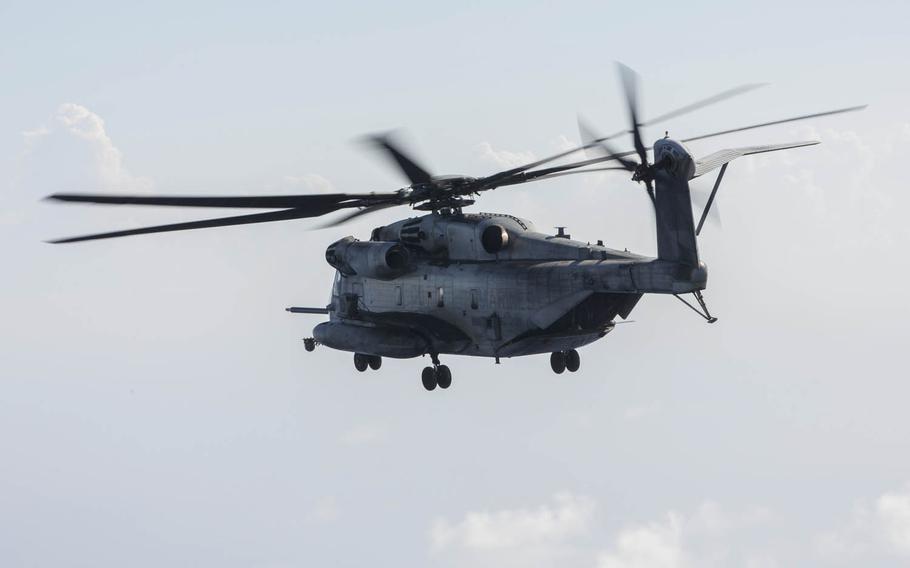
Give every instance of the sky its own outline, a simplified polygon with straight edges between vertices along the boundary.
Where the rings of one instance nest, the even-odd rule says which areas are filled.
[[[910,148],[908,3],[877,0],[866,2],[678,2],[643,5],[611,2],[311,2],[0,3],[0,258],[0,566],[190,566],[265,567],[340,566],[559,566],[613,568],[906,566],[910,559],[910,385],[905,378],[909,225],[904,160]],[[581,351],[581,372],[556,376],[543,355],[505,360],[449,357],[454,386],[427,394],[419,383],[424,360],[386,360],[380,372],[356,373],[349,353],[302,349],[319,317],[287,314],[286,305],[325,305],[333,275],[322,254],[327,244],[409,215],[399,208],[335,229],[319,230],[308,220],[52,246],[45,239],[202,217],[204,212],[50,204],[41,199],[52,191],[229,194],[389,191],[405,181],[360,140],[366,134],[394,130],[434,173],[483,175],[575,144],[577,113],[607,133],[626,125],[613,63],[618,59],[641,74],[643,114],[652,116],[742,83],[767,82],[769,86],[648,130],[645,137],[685,136],[868,102],[868,110],[692,143],[695,156],[744,145],[820,139],[820,146],[740,159],[728,168],[717,202],[721,219],[706,226],[698,245],[711,274],[705,296],[718,322],[709,326],[671,297],[645,297],[628,324]],[[544,232],[565,224],[574,237],[648,254],[656,250],[645,192],[621,174],[570,177],[487,193],[474,209],[528,217]],[[702,193],[714,180],[692,183]]]

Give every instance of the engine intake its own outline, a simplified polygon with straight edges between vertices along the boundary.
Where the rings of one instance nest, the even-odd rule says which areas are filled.
[[[347,276],[356,275],[383,280],[391,280],[403,275],[411,270],[410,254],[406,248],[399,243],[377,241],[361,242],[349,236],[334,243],[328,247],[325,254],[327,262]]]

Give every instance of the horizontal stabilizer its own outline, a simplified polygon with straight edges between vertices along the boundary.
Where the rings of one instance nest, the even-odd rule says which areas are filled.
[[[745,147],[726,149],[718,151],[696,160],[694,177],[698,177],[715,169],[737,158],[748,155],[801,147],[819,144],[817,140],[791,143]]]

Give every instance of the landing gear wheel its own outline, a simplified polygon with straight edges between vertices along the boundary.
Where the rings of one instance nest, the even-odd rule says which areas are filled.
[[[565,366],[567,370],[573,373],[579,370],[580,366],[580,356],[576,350],[573,349],[565,352]]]
[[[439,365],[436,370],[436,378],[438,386],[442,389],[447,389],[451,385],[452,381],[452,375],[450,369],[445,365]]]
[[[423,385],[426,390],[431,391],[435,389],[437,385],[437,374],[436,370],[432,367],[425,367],[422,372],[421,378]]]
[[[382,364],[382,360],[381,356],[376,355],[368,356],[368,364],[371,369],[376,370],[380,368]]]
[[[566,358],[565,353],[560,351],[561,352],[553,352],[550,358],[550,362],[552,370],[557,374],[562,374],[566,369]]]
[[[360,372],[364,372],[368,368],[369,362],[368,356],[358,353],[354,353],[354,365],[356,369]]]
[[[315,339],[313,338],[306,338],[302,341],[304,341],[304,345],[305,349],[307,352],[311,352],[315,350],[316,344]]]

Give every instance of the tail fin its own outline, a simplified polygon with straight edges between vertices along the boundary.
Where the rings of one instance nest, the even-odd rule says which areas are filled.
[[[688,180],[662,169],[655,171],[655,201],[657,232],[658,258],[695,267],[699,261]]]

